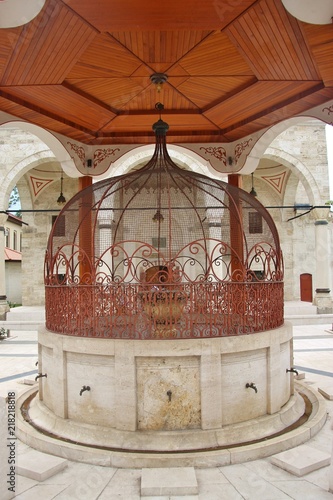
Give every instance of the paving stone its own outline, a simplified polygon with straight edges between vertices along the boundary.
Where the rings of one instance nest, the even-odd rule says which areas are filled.
[[[16,472],[20,475],[41,482],[51,477],[64,469],[68,464],[67,460],[57,457],[39,452],[35,450],[32,450],[20,455],[16,465]]]
[[[333,400],[333,385],[328,385],[330,386],[324,386],[318,387],[318,392],[323,395],[326,399],[331,400]]]
[[[287,451],[279,453],[271,457],[270,461],[275,465],[299,477],[321,468],[330,464],[331,455],[306,445],[302,445]]]
[[[198,486],[194,468],[192,467],[181,467],[179,468],[162,468],[142,469],[141,484],[141,495],[146,497],[149,496],[181,496],[198,495]]]

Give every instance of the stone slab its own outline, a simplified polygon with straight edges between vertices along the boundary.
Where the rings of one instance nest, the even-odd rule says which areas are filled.
[[[302,445],[295,448],[276,454],[270,458],[271,463],[299,477],[321,468],[330,464],[331,457],[330,454],[326,453],[306,445]]]
[[[198,495],[198,485],[195,473],[194,467],[181,467],[179,468],[158,468],[142,469],[141,484],[141,496],[156,496],[160,497],[167,496],[183,496]]]
[[[25,378],[23,381],[24,384],[27,385],[32,386],[30,385],[38,384],[38,382],[33,379]]]
[[[68,464],[67,460],[40,452],[35,450],[31,450],[20,455],[17,460],[16,469],[17,474],[41,482],[51,477],[66,468]]]
[[[326,386],[318,387],[318,392],[323,395],[326,399],[331,400],[333,400],[333,385],[329,385],[331,386]]]
[[[295,375],[295,379],[297,380],[301,380],[305,379],[305,373],[303,372],[298,372],[298,375]]]

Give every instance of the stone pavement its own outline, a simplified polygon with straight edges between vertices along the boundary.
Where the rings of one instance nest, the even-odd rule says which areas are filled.
[[[42,481],[18,475],[16,477],[16,500],[96,500],[114,500],[118,499],[129,500],[165,500],[170,499],[197,500],[282,500],[286,499],[305,500],[333,500],[333,494],[328,492],[329,486],[329,465],[299,477],[271,464],[270,457],[241,464],[205,469],[194,468],[189,471],[191,480],[196,482],[196,489],[189,490],[193,493],[184,496],[185,488],[177,490],[184,472],[175,468],[163,471],[168,479],[164,491],[160,480],[160,489],[156,497],[156,484],[151,483],[154,479],[153,474],[141,469],[118,469],[73,462],[69,462],[65,469]],[[330,331],[332,324],[294,326],[294,365],[305,377],[303,381],[316,389],[324,387],[327,394],[333,393],[333,335]],[[37,372],[37,331],[12,331],[9,339],[0,342],[0,396],[6,397],[11,390],[19,394],[27,389],[23,382],[33,380]],[[328,420],[321,431],[305,444],[316,450],[330,454],[332,450],[332,441],[333,433],[331,416],[333,412],[333,400],[327,399]],[[19,467],[21,457],[32,450],[19,441],[17,463]],[[4,485],[0,485],[0,499],[2,496]],[[141,496],[150,492],[154,494],[150,496]]]

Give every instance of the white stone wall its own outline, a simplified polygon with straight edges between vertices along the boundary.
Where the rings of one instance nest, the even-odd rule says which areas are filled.
[[[122,446],[152,448],[161,445],[165,449],[207,446],[205,431],[211,430],[220,431],[219,444],[225,444],[236,437],[230,430],[230,425],[243,423],[269,415],[277,415],[277,420],[261,421],[256,432],[251,427],[251,438],[256,439],[255,432],[263,433],[278,432],[276,425],[289,425],[300,417],[286,413],[282,419],[277,414],[285,410],[294,393],[293,375],[286,371],[292,364],[292,326],[287,321],[282,327],[270,331],[247,335],[216,338],[205,338],[169,340],[135,340],[88,338],[55,334],[41,327],[39,331],[39,359],[38,366],[41,373],[48,376],[39,378],[39,404],[51,419],[58,417],[58,431],[69,423],[72,432],[78,431],[77,439],[97,443],[101,438],[106,446],[107,441],[121,438]],[[188,436],[184,441],[171,432],[185,430]],[[304,400],[297,411],[304,412]],[[85,385],[89,390],[82,391]]]
[[[330,199],[325,124],[314,120],[290,128],[275,138],[267,151],[274,151],[274,161],[283,165],[287,170],[287,181],[283,191],[279,194],[266,183],[260,181],[260,164],[256,174],[256,188],[258,192],[258,198],[265,206],[272,205],[284,207],[296,204],[308,204],[312,206],[323,206]],[[317,287],[316,264],[317,258],[315,240],[315,220],[329,217],[329,210],[317,208],[306,215],[303,210],[295,212],[293,208],[283,208],[279,209],[269,209],[278,229],[284,258],[285,276],[285,300],[300,300],[300,276],[303,272],[312,274],[313,288],[313,298]],[[329,242],[327,249],[332,270],[332,256],[331,245]],[[327,229],[332,236],[332,227],[331,218]],[[287,221],[301,213],[305,214],[300,217]]]

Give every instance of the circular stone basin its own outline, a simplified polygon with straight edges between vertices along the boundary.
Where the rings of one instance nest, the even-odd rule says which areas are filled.
[[[48,377],[39,378],[39,393],[23,404],[27,397],[22,399],[25,420],[22,439],[32,446],[47,436],[56,448],[63,442],[70,444],[76,443],[86,448],[100,450],[108,454],[119,453],[128,455],[124,466],[137,466],[133,454],[145,454],[145,460],[155,467],[151,455],[185,454],[190,462],[197,463],[192,454],[217,452],[219,458],[212,461],[215,465],[229,459],[240,446],[255,447],[248,456],[266,456],[268,449],[277,450],[276,446],[267,449],[266,440],[285,449],[281,443],[291,434],[287,431],[302,424],[306,427],[315,398],[302,388],[302,395],[294,390],[294,374],[289,372],[292,358],[292,326],[287,322],[282,328],[254,334],[229,337],[168,340],[130,340],[75,337],[51,333],[42,327],[39,332],[39,370]],[[325,411],[316,424],[317,431],[325,420]],[[291,447],[300,444],[297,437],[291,440]],[[307,428],[302,443],[310,437]],[[90,391],[82,391],[83,386],[90,386]],[[27,436],[33,432],[35,441]]]

